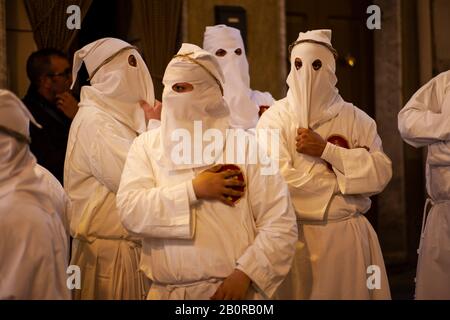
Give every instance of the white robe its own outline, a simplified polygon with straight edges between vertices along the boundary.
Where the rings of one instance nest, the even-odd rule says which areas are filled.
[[[296,254],[291,272],[278,292],[278,297],[285,299],[390,299],[390,292],[383,259],[376,233],[363,215],[372,206],[369,196],[381,192],[390,180],[392,174],[391,161],[383,152],[381,141],[377,133],[375,122],[362,111],[346,102],[338,115],[314,130],[326,139],[333,134],[339,134],[347,139],[351,149],[343,149],[328,143],[323,155],[326,160],[333,165],[333,172],[328,169],[324,160],[299,154],[296,150],[296,134],[298,126],[289,111],[287,98],[275,103],[260,119],[257,128],[272,128],[281,130],[280,155],[271,154],[279,163],[281,172],[289,186],[299,225],[299,237]],[[367,268],[372,265],[379,266],[381,289],[369,290],[367,286]],[[369,147],[370,152],[363,148],[354,147]]]
[[[160,137],[161,130],[157,129],[142,135],[136,139],[130,150],[117,196],[117,200],[123,225],[132,233],[144,237],[141,268],[153,282],[147,299],[210,299],[222,281],[232,273],[236,267],[251,277],[252,285],[247,295],[247,299],[264,299],[272,296],[290,269],[297,235],[296,220],[287,187],[280,175],[262,176],[259,165],[239,165],[244,174],[247,187],[243,198],[232,208],[216,201],[197,201],[192,185],[192,179],[200,172],[208,168],[200,168],[170,171],[158,165],[156,153],[161,152]]]
[[[28,147],[23,147],[12,162],[4,158],[9,153],[3,153],[0,167],[0,300],[9,299],[65,299],[71,299],[71,293],[66,284],[67,277],[66,270],[68,263],[68,233],[65,227],[67,219],[68,200],[61,185],[47,170],[36,164],[36,160],[29,151]],[[9,138],[11,146],[15,144],[13,138]]]
[[[419,256],[416,278],[416,299],[450,299],[450,70],[437,76],[424,86],[415,94],[401,111],[398,116],[400,133],[405,141],[415,147],[421,147],[428,146],[428,152],[426,164],[426,176],[427,190],[429,198],[425,212],[431,207],[427,219],[425,213],[422,229],[421,241],[418,252]]]
[[[137,133],[102,110],[94,106],[81,106],[72,124],[69,136],[65,165],[65,188],[72,202],[70,228],[71,234],[74,238],[71,264],[77,265],[81,268],[82,278],[81,290],[76,290],[75,299],[140,299],[144,297],[148,286],[147,280],[143,274],[138,271],[141,244],[139,240],[130,236],[121,224],[116,206],[116,193],[119,186],[120,178],[129,148],[136,137]]]

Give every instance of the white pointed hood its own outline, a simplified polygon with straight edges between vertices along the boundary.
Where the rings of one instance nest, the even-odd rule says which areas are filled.
[[[31,196],[37,198],[39,202],[45,204],[51,202],[48,192],[46,183],[36,169],[37,163],[28,146],[30,141],[29,134],[29,121],[33,122],[36,126],[40,127],[20,99],[11,92],[7,90],[0,90],[0,200],[11,193],[18,192],[26,193]]]
[[[195,122],[201,121],[202,131],[196,133],[201,135],[208,129],[219,130],[224,138],[226,130],[229,126],[229,110],[223,96],[223,75],[216,58],[208,52],[192,44],[183,44],[177,55],[171,60],[166,69],[163,80],[164,88],[162,99],[163,108],[161,119],[161,130],[160,134],[162,153],[160,159],[161,165],[172,170],[184,169],[204,166],[208,164],[202,159],[195,157],[207,143],[203,141],[194,141]],[[192,138],[190,142],[192,148],[183,151],[192,153],[190,159],[199,159],[188,163],[179,163],[173,160],[181,143],[175,139],[184,133],[189,134]],[[193,90],[189,92],[178,92],[174,91],[174,85],[179,83],[187,83],[193,86]]]
[[[335,74],[336,70],[336,60],[337,54],[331,44],[331,30],[315,30],[304,33],[300,33],[298,39],[291,47],[290,59],[291,63],[291,69],[287,81],[289,88],[287,96],[289,104],[290,111],[300,127],[313,129],[323,123],[334,117],[341,109],[344,102],[336,89],[337,79]]]
[[[21,140],[24,142],[30,141],[29,130],[29,122],[31,121],[36,127],[41,128],[41,125],[37,123],[33,116],[18,97],[8,90],[0,89],[0,131],[7,134],[12,135],[17,139]]]
[[[73,77],[75,82],[78,72],[84,62],[90,78],[90,86],[84,86],[81,91],[80,107],[87,106],[94,106],[101,109],[112,116],[117,120],[138,133],[146,131],[146,124],[144,112],[139,104],[140,99],[147,101],[150,105],[154,105],[154,91],[152,79],[145,63],[135,47],[121,40],[113,38],[103,38],[87,45],[75,53],[73,65]]]
[[[251,98],[252,92],[250,86],[249,65],[246,56],[244,44],[239,30],[225,25],[207,26],[204,35],[203,49],[216,56],[225,77],[224,93],[224,97],[230,108],[231,127],[246,129],[255,127],[258,119],[259,106],[254,103]],[[227,53],[223,56],[219,56],[215,53],[221,49]]]

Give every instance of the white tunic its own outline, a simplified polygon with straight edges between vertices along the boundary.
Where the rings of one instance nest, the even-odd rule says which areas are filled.
[[[71,293],[66,284],[67,277],[66,270],[68,263],[68,234],[65,226],[67,210],[69,203],[62,187],[56,179],[44,168],[36,164],[36,160],[29,151],[28,147],[24,147],[13,162],[9,162],[4,156],[8,154],[3,153],[0,169],[0,300],[9,299],[71,299]]]
[[[321,159],[299,154],[296,150],[296,136],[298,125],[289,112],[288,99],[284,99],[275,103],[260,119],[257,128],[273,128],[281,130],[280,155],[271,154],[279,163],[281,172],[289,186],[290,192],[299,222],[299,238],[295,260],[290,274],[278,292],[279,297],[286,299],[387,299],[391,297],[383,259],[376,234],[363,214],[369,210],[371,203],[369,196],[381,192],[392,177],[391,160],[383,153],[381,140],[377,133],[375,122],[362,111],[350,104],[344,103],[341,110],[335,117],[319,126],[315,131],[325,139],[332,135],[337,134],[345,138],[351,149],[340,148],[328,143]],[[369,290],[367,286],[367,268],[373,264],[380,267],[381,289]],[[333,165],[333,171],[328,169],[325,160]]]
[[[129,152],[117,198],[118,205],[123,224],[130,232],[144,237],[141,269],[154,281],[148,299],[209,299],[223,280],[231,274],[235,268],[242,270],[252,279],[253,284],[248,294],[248,299],[267,298],[272,296],[290,269],[297,235],[296,220],[286,185],[280,175],[262,176],[259,165],[239,165],[244,174],[247,187],[244,196],[233,208],[216,201],[197,201],[192,186],[192,179],[207,167],[200,168],[170,171],[159,165],[156,154],[161,150],[159,128],[142,135],[136,139]]]
[[[80,266],[83,277],[81,290],[77,290],[75,297],[85,299],[141,299],[145,294],[145,279],[138,271],[140,248],[140,242],[135,238],[130,236],[121,224],[116,206],[116,195],[127,154],[132,142],[137,136],[136,132],[120,122],[104,111],[94,106],[83,106],[79,110],[72,124],[69,136],[65,165],[65,188],[72,202],[70,228],[71,234],[74,238],[71,263]]]
[[[405,141],[415,147],[421,147],[428,146],[428,153],[426,165],[426,180],[429,199],[427,203],[431,205],[431,209],[422,227],[422,233],[416,279],[416,299],[450,299],[450,70],[437,76],[420,89],[410,100],[398,116],[400,133]]]

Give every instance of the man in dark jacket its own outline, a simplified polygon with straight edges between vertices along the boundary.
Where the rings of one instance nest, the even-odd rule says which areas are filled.
[[[34,117],[44,127],[40,129],[33,125],[30,126],[30,131],[32,142],[30,147],[33,154],[36,156],[38,163],[46,168],[63,184],[63,170],[69,129],[71,122],[75,115],[78,109],[78,102],[74,97],[69,90],[72,82],[71,71],[71,66],[67,56],[61,51],[54,49],[42,49],[31,54],[27,62],[27,74],[31,84],[23,101]]]

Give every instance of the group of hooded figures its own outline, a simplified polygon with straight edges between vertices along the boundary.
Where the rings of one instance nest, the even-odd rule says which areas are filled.
[[[291,68],[287,81],[289,87],[286,98],[275,102],[270,94],[251,90],[248,65],[240,32],[235,28],[220,25],[206,28],[203,48],[185,43],[167,66],[163,80],[162,112],[159,120],[146,118],[142,100],[151,109],[156,104],[151,76],[137,49],[124,41],[108,38],[96,41],[75,52],[73,70],[75,80],[83,62],[89,74],[90,85],[82,87],[79,110],[71,126],[65,162],[64,188],[44,169],[37,164],[28,147],[28,126],[33,117],[13,94],[5,90],[0,90],[0,298],[19,299],[380,299],[390,299],[390,288],[377,235],[364,215],[371,207],[370,196],[382,192],[392,177],[391,161],[383,152],[375,121],[358,108],[342,99],[336,87],[336,51],[331,45],[331,30],[317,30],[301,33],[290,49]],[[450,74],[446,73],[434,79],[417,93],[399,115],[399,128],[406,141],[417,147],[428,145],[427,175],[430,211],[420,246],[416,298],[450,298],[449,210],[450,206]],[[223,133],[222,150],[231,142],[225,131],[231,128],[243,129],[242,134],[249,135],[262,128],[279,132],[279,147],[274,150],[268,144],[267,151],[280,170],[270,174],[262,175],[260,162],[236,163],[234,169],[223,171],[220,163],[193,162],[180,164],[173,161],[173,131],[181,129],[193,133],[195,121],[201,121],[203,130],[214,129]],[[71,291],[67,285],[67,265],[79,266],[81,285]],[[259,106],[271,106],[259,117]],[[73,241],[69,262],[69,231]]]

